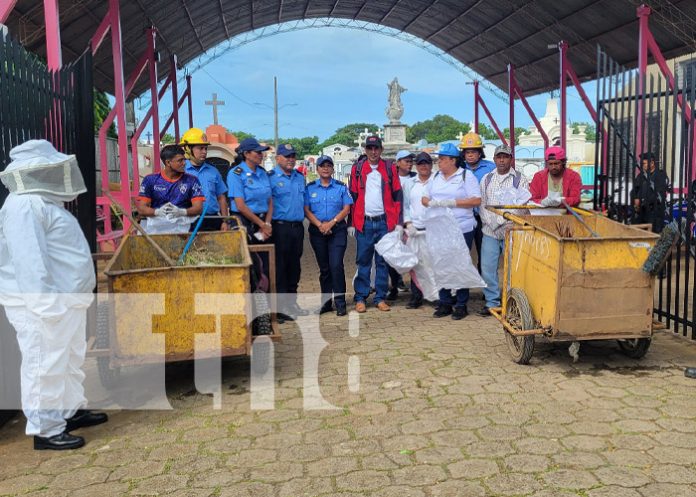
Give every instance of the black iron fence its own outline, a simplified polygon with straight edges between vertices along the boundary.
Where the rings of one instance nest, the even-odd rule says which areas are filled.
[[[637,70],[625,68],[611,59],[602,49],[598,47],[597,74],[598,145],[596,151],[595,188],[594,207],[616,220],[627,223],[648,222],[654,231],[659,231],[667,223],[676,220],[686,228],[658,281],[654,312],[656,317],[675,332],[696,340],[696,330],[693,312],[696,301],[695,285],[696,281],[696,226],[694,194],[694,152],[696,63],[689,61],[674,64],[675,85],[671,88],[666,77],[656,69],[649,68],[645,81],[645,88],[640,88]],[[648,161],[641,160],[646,151],[654,157],[657,170],[667,174],[669,187],[663,193],[657,173],[651,172]],[[644,197],[646,192],[657,200],[647,205]]]
[[[92,58],[90,50],[73,63],[56,72],[49,72],[42,61],[0,30],[0,171],[10,162],[9,153],[13,147],[30,139],[49,139],[59,151],[76,155],[88,190],[68,207],[78,219],[93,252],[96,252],[96,208],[94,124],[92,68]],[[19,353],[14,333],[4,315],[4,311],[0,310],[0,408],[19,405]],[[8,193],[6,189],[0,185],[0,207]],[[12,413],[0,410],[0,424]]]

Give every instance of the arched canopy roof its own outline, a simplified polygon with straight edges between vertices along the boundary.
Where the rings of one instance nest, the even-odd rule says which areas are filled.
[[[145,47],[145,29],[153,24],[159,32],[158,46],[163,62],[171,52],[177,55],[180,65],[185,64],[226,39],[245,32],[288,21],[316,18],[345,18],[375,23],[414,35],[440,48],[503,90],[507,90],[507,63],[515,64],[518,83],[529,95],[557,88],[559,76],[558,51],[548,47],[564,39],[571,45],[570,58],[581,80],[591,80],[596,70],[596,45],[600,44],[619,63],[629,66],[636,64],[638,40],[637,1],[633,0],[120,0],[125,72],[129,74]],[[696,50],[693,34],[696,5],[692,0],[647,0],[659,15],[651,16],[651,29],[665,56],[672,57]],[[84,51],[107,9],[108,2],[104,0],[59,0],[64,62],[69,62]],[[29,49],[43,55],[45,51],[43,0],[19,0],[7,22],[11,32]],[[113,92],[111,56],[108,39],[95,58],[95,85],[101,89]],[[146,77],[134,88],[138,94],[147,88]],[[160,76],[164,76],[168,64],[160,64]]]

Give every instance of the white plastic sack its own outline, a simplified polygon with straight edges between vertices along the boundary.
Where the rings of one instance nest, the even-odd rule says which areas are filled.
[[[400,230],[395,230],[383,236],[375,246],[375,250],[379,253],[392,268],[402,275],[412,270],[414,266],[418,263],[418,259],[416,255],[402,240],[403,232]]]
[[[425,299],[431,301],[436,301],[439,297],[438,293],[439,289],[436,282],[424,231],[422,231],[414,236],[410,236],[407,241],[407,245],[416,255],[418,259],[418,264],[411,270],[411,278],[422,292]]]
[[[196,220],[199,216],[186,216],[174,218],[170,218],[157,216],[149,217],[141,221],[141,225],[147,234],[165,234],[188,233],[192,222]]]
[[[450,209],[436,208],[429,208],[426,212],[425,220],[426,234],[426,240],[436,284],[439,288],[450,289],[473,288],[487,287],[473,263],[463,235],[456,219]]]

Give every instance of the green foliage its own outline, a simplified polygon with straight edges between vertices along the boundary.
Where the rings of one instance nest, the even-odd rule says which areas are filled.
[[[484,123],[479,123],[479,135],[485,140],[494,140],[499,138],[492,126],[487,125]]]
[[[416,123],[407,129],[407,140],[411,143],[415,143],[422,139],[426,140],[430,143],[436,143],[456,139],[459,133],[467,133],[470,129],[469,124],[463,123],[448,115],[439,114],[428,120]]]
[[[106,93],[95,89],[93,90],[94,102],[94,131],[96,135],[98,133],[104,121],[111,110]],[[117,137],[116,129],[113,121],[107,131],[107,137],[116,139]]]
[[[575,122],[571,124],[572,130],[572,134],[580,134],[579,126],[584,125],[586,126],[585,133],[586,140],[589,142],[596,142],[596,128],[594,124],[586,122]]]
[[[232,134],[236,136],[239,142],[247,138],[250,138],[255,137],[251,134],[247,133],[243,131],[233,131],[228,129],[227,132]]]
[[[325,147],[333,144],[338,143],[351,147],[355,147],[359,134],[367,128],[369,132],[376,132],[379,128],[376,124],[368,123],[351,123],[340,128],[331,136],[318,145],[318,149],[320,150]]]
[[[297,152],[297,159],[302,160],[305,155],[314,155],[320,153],[319,140],[318,136],[310,136],[312,137],[292,138],[279,138],[279,143],[290,143]],[[269,143],[273,143],[273,139],[269,140],[265,140]]]
[[[515,145],[519,145],[519,137],[527,132],[526,128],[520,127],[515,127]],[[503,131],[503,134],[508,141],[509,141],[510,135],[510,131],[509,127],[505,127]]]
[[[162,143],[167,145],[171,144],[176,144],[175,137],[169,133],[166,133],[160,137],[161,144]]]

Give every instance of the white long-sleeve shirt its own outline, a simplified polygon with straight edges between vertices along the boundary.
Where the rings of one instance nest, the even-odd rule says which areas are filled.
[[[422,197],[426,195],[428,186],[432,180],[432,175],[426,180],[422,182],[418,176],[411,177],[402,182],[403,198],[404,203],[403,208],[403,217],[404,223],[412,222],[415,227],[420,229],[424,229],[424,220],[426,209],[422,204]]]

